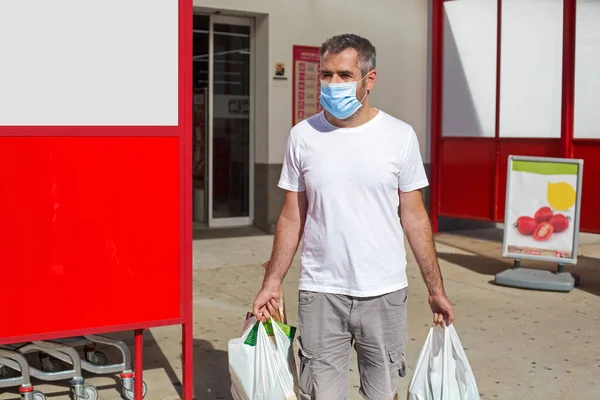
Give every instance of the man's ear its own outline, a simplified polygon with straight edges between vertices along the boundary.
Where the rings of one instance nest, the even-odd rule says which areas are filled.
[[[370,71],[366,78],[367,92],[368,94],[374,88],[377,78],[377,74],[376,70],[371,70],[373,71]]]

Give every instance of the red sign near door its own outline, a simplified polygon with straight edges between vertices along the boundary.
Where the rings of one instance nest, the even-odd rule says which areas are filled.
[[[292,121],[294,125],[322,110],[320,103],[320,62],[319,47],[305,46],[294,46],[293,53],[293,100]]]

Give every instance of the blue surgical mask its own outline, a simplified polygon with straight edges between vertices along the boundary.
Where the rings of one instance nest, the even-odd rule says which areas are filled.
[[[356,82],[330,83],[321,81],[321,87],[320,102],[324,109],[334,116],[336,119],[343,120],[348,118],[351,116],[362,107],[362,102],[367,94],[359,101],[356,96],[356,92],[357,84],[366,78],[366,74],[362,79]]]

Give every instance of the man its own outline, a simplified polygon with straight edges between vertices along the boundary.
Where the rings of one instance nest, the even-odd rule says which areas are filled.
[[[357,352],[362,396],[370,400],[391,400],[396,395],[398,379],[406,373],[404,354],[407,338],[406,324],[408,289],[403,233],[405,231],[428,289],[434,324],[452,323],[454,316],[452,307],[445,293],[436,255],[430,222],[419,191],[428,184],[415,131],[407,124],[369,105],[369,95],[376,82],[376,50],[368,40],[351,33],[329,38],[321,47],[321,101],[324,111],[296,125],[291,131],[279,184],[287,192],[276,230],[270,263],[261,289],[254,303],[253,313],[264,322],[277,308],[281,286],[301,239],[303,240],[299,289],[299,338],[301,362],[299,384],[301,391],[317,400],[347,399],[350,350],[353,344]]]

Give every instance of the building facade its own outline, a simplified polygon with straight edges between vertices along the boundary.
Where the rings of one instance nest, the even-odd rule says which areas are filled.
[[[311,57],[324,40],[333,35],[352,32],[367,37],[377,48],[378,83],[372,94],[373,105],[411,124],[418,134],[424,162],[428,163],[428,143],[427,136],[429,5],[424,0],[378,1],[377,6],[357,1],[346,2],[343,7],[333,0],[308,1],[240,0],[203,0],[195,2],[194,30],[195,160],[194,220],[212,227],[253,225],[267,232],[273,232],[285,195],[277,186],[289,132],[295,122],[316,112],[316,86],[310,92],[307,82],[306,99],[298,99],[300,80],[302,49]]]
[[[435,230],[470,225],[472,220],[495,226],[504,222],[508,155],[521,155],[585,160],[581,209],[582,231],[600,232],[600,218],[594,209],[600,198],[595,180],[600,177],[600,114],[596,111],[600,96],[600,79],[596,78],[600,59],[600,0],[384,0],[371,4],[350,0],[342,7],[333,0],[197,0],[195,4],[194,84],[197,119],[197,146],[198,176],[195,182],[195,220],[213,226],[253,225],[272,233],[285,195],[277,186],[289,130],[293,124],[319,110],[315,51],[327,37],[349,31],[369,38],[377,48],[378,83],[372,94],[373,105],[411,124],[417,133],[431,185],[425,192]]]

